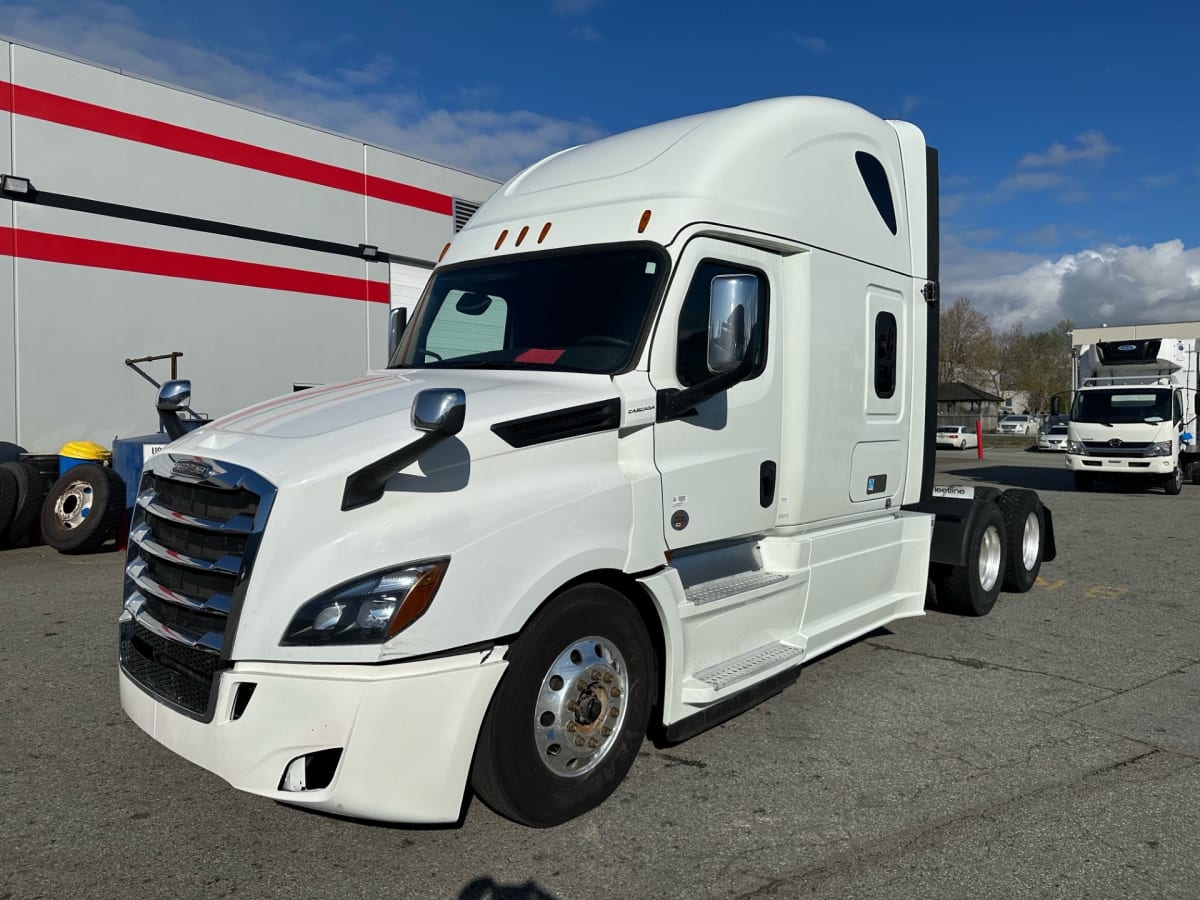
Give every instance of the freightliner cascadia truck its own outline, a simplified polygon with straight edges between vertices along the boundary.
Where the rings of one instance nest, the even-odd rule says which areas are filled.
[[[486,203],[446,249],[385,370],[259,404],[185,434],[176,416],[190,402],[187,382],[165,384],[157,408],[175,441],[147,465],[132,524],[119,635],[120,700],[129,716],[154,739],[241,789],[283,802],[362,818],[423,823],[458,821],[472,792],[500,813],[532,827],[559,824],[603,802],[627,773],[648,731],[679,742],[784,689],[807,661],[935,602],[972,615],[986,614],[1002,589],[1027,590],[1054,549],[1052,518],[1033,492],[979,487],[936,491],[933,483],[938,323],[937,157],[917,128],[832,99],[770,99],[639,129],[555,154],[515,176]]]

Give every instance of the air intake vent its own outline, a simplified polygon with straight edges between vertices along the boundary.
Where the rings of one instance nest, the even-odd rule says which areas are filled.
[[[453,202],[454,232],[457,233],[463,229],[471,217],[478,209],[481,204],[454,197]]]
[[[607,401],[583,405],[498,424],[492,426],[492,431],[513,447],[522,447],[619,428],[620,420],[620,403],[617,398]]]

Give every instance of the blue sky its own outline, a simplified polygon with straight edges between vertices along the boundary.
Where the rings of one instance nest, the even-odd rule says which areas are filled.
[[[918,124],[942,155],[943,297],[968,296],[999,327],[1045,328],[1064,317],[1084,325],[1200,319],[1200,4],[1193,0],[1129,2],[887,3],[718,2],[654,3],[649,0],[544,0],[516,3],[311,2],[303,0],[210,1],[202,5],[157,0],[0,2],[0,31],[15,38],[202,91],[501,179],[556,149],[663,119],[781,94],[820,94],[852,101],[882,116],[905,118]]]

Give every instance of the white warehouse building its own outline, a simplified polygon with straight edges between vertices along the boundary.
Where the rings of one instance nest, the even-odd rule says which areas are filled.
[[[155,384],[177,375],[192,380],[196,409],[217,416],[304,385],[346,379],[386,362],[388,306],[411,306],[445,244],[498,185],[495,181],[340,135],[9,40],[0,40],[0,172],[3,176],[0,230],[0,461],[26,453],[55,453],[64,442],[87,439],[108,446],[115,437],[155,431]]]

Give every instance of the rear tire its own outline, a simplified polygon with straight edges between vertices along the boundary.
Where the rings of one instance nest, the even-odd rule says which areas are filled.
[[[937,592],[940,601],[961,614],[980,617],[990,612],[1000,594],[1006,566],[1006,534],[1004,517],[995,502],[983,503],[973,520],[967,544],[967,559],[964,565],[946,567]]]
[[[587,584],[567,589],[531,620],[509,651],[509,666],[493,697],[479,734],[470,780],[477,795],[497,813],[522,824],[541,828],[561,824],[599,805],[612,793],[631,767],[645,737],[656,682],[656,658],[645,625],[630,601],[617,591],[599,584]]]
[[[24,462],[8,462],[0,466],[12,474],[17,486],[18,497],[11,522],[6,529],[0,529],[0,546],[10,546],[18,544],[28,537],[38,519],[45,493],[46,486],[42,474],[36,467]]]
[[[1078,472],[1074,472],[1074,486],[1076,491],[1086,492],[1092,490],[1093,486],[1093,477],[1089,474]]]
[[[1011,489],[1004,492],[997,501],[1005,522],[1007,563],[1005,569],[1004,590],[1017,593],[1027,592],[1036,582],[1044,556],[1045,536],[1045,518],[1041,502],[1036,493],[1021,489]]]
[[[108,467],[93,463],[73,466],[53,484],[42,508],[41,522],[43,538],[48,545],[63,553],[83,553],[95,550],[115,535],[124,510],[124,483],[118,474]]]

